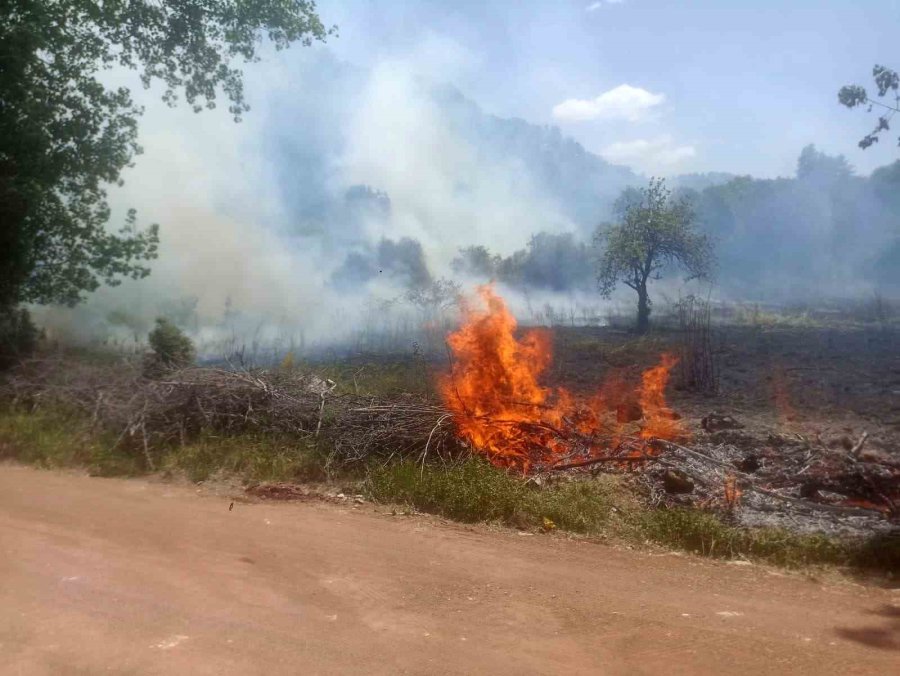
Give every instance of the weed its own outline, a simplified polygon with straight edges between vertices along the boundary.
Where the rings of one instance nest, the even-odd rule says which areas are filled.
[[[290,481],[305,482],[326,480],[325,455],[316,450],[312,443],[295,439],[275,439],[269,436],[248,434],[228,437],[218,437],[206,434],[195,442],[184,446],[171,449],[164,457],[163,468],[170,471],[181,470],[193,481],[202,481],[219,472],[238,476],[251,481]]]
[[[368,476],[367,487],[370,496],[379,501],[406,504],[422,511],[437,514],[465,522],[498,522],[518,527],[538,527],[547,520],[563,530],[581,533],[598,534],[620,525],[620,515],[629,501],[629,495],[613,477],[605,477],[601,480],[564,482],[541,488],[531,486],[480,458],[474,457],[450,466],[422,465],[407,461],[375,468]]]
[[[116,453],[111,450],[114,440],[92,431],[82,417],[59,411],[47,411],[25,412],[12,410],[0,413],[0,458],[10,458],[48,468],[86,466],[92,473],[105,476],[116,474],[133,475],[141,472],[140,464],[134,457],[122,452]]]
[[[778,528],[739,528],[725,524],[716,515],[698,510],[680,509],[647,510],[641,517],[641,530],[647,539],[664,545],[697,553],[706,556],[724,558],[745,557],[791,568],[812,565],[835,565],[891,571],[900,569],[900,537],[878,536],[866,539],[842,540],[819,534],[797,534]]]
[[[492,466],[482,459],[473,458],[466,461],[446,467],[435,465],[422,465],[409,461],[374,468],[368,477],[367,487],[369,494],[378,501],[404,503],[423,511],[437,514],[465,522],[488,521],[512,522],[528,491],[523,482]]]

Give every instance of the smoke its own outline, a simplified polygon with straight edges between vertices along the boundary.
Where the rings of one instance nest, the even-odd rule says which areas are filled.
[[[613,215],[612,206],[622,189],[645,181],[627,168],[611,165],[553,129],[488,115],[449,84],[455,72],[478,65],[459,45],[432,35],[402,54],[389,54],[364,67],[341,62],[326,49],[304,49],[271,56],[245,70],[252,110],[236,125],[224,111],[191,112],[186,106],[166,108],[155,91],[143,92],[130,74],[112,73],[111,84],[128,84],[148,110],[139,127],[145,152],[125,175],[126,185],[109,191],[116,224],[129,206],[136,208],[142,221],[160,223],[162,244],[150,278],[100,290],[75,310],[52,308],[41,317],[52,333],[88,338],[138,336],[158,314],[175,314],[200,342],[215,346],[238,337],[312,345],[346,341],[364,326],[394,322],[389,312],[411,291],[450,276],[470,284],[490,276],[500,278],[515,310],[539,321],[559,302],[582,314],[602,314],[605,305],[592,290],[591,233]],[[813,171],[788,190],[782,180],[737,185],[720,174],[685,179],[683,188],[693,188],[705,226],[723,243],[722,287],[736,293],[755,280],[772,280],[755,288],[787,288],[783,278],[847,287],[848,280],[870,285],[859,266],[877,267],[872,247],[889,247],[898,233],[896,206],[877,195],[896,186],[896,172],[863,190],[860,177],[842,178],[857,188],[835,192]],[[505,266],[503,274],[459,265],[460,248],[483,246]],[[830,262],[841,259],[839,276]]]
[[[508,253],[524,244],[530,234],[543,230],[562,231],[575,227],[534,181],[528,168],[511,157],[487,154],[453,126],[447,110],[440,108],[432,93],[431,85],[403,60],[390,60],[374,66],[357,112],[347,130],[346,151],[340,159],[342,175],[350,183],[371,185],[389,194],[393,207],[390,224],[378,223],[373,230],[389,227],[392,236],[417,239],[428,253],[432,266],[442,273],[461,243],[484,244]],[[383,231],[367,233],[371,236],[387,234]]]

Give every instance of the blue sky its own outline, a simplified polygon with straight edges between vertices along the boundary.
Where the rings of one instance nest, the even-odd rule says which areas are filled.
[[[900,150],[890,137],[864,152],[855,145],[875,122],[864,110],[851,111],[836,104],[839,86],[853,82],[869,85],[872,64],[879,63],[900,68],[900,0],[754,0],[682,0],[533,0],[511,1],[344,0],[320,3],[319,12],[325,22],[339,24],[341,36],[328,44],[339,57],[361,65],[392,57],[410,59],[433,77],[449,81],[491,113],[557,126],[595,152],[645,172],[725,171],[762,176],[793,175],[799,150],[809,142],[830,153],[844,153],[861,174],[900,158]]]

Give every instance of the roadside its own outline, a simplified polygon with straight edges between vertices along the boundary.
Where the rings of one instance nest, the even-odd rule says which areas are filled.
[[[0,647],[13,673],[79,672],[198,673],[547,673],[564,669],[570,673],[888,673],[900,650],[900,591],[816,581],[758,566],[737,566],[684,556],[603,546],[565,538],[540,538],[393,515],[383,508],[339,506],[321,503],[232,504],[227,496],[199,497],[195,488],[140,480],[103,479],[0,464],[0,578]]]

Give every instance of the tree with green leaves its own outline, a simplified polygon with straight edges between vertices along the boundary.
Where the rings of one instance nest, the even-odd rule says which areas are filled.
[[[298,41],[306,46],[335,32],[322,26],[314,2],[305,0],[0,0],[0,247],[0,313],[22,302],[75,304],[102,283],[117,284],[123,278],[141,278],[149,274],[148,262],[157,256],[158,226],[138,229],[133,209],[119,232],[108,230],[107,187],[122,184],[121,174],[141,151],[137,141],[138,119],[142,112],[127,88],[104,85],[102,72],[118,66],[138,71],[145,88],[158,81],[164,85],[163,101],[173,106],[181,95],[195,111],[214,107],[222,92],[236,121],[247,110],[240,64],[258,60],[257,51],[265,38],[280,49]]]
[[[601,293],[608,298],[620,282],[633,289],[638,295],[636,330],[641,335],[649,328],[651,302],[648,291],[648,281],[660,279],[664,269],[668,267],[682,267],[688,274],[686,279],[709,278],[714,263],[711,240],[694,229],[695,216],[691,204],[684,199],[674,200],[663,179],[651,179],[649,185],[638,193],[632,191],[625,192],[614,210],[620,215],[618,224],[599,227],[594,238],[600,252],[598,263],[597,278]]]
[[[874,65],[872,74],[878,93],[878,98],[883,100],[877,100],[870,97],[866,89],[860,85],[846,85],[839,90],[838,97],[840,103],[849,108],[853,108],[864,105],[868,106],[868,113],[878,108],[879,114],[875,129],[860,140],[858,144],[860,148],[865,149],[878,142],[880,133],[890,130],[889,123],[894,114],[900,112],[900,74],[896,71],[881,65]],[[897,143],[900,145],[900,136]]]

